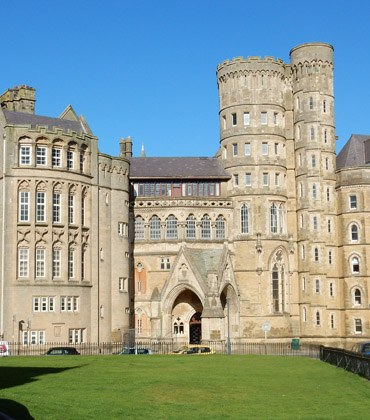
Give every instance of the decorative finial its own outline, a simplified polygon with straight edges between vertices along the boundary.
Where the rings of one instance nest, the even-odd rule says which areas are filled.
[[[144,148],[144,144],[142,143],[141,151],[140,156],[141,157],[146,157],[146,154]]]

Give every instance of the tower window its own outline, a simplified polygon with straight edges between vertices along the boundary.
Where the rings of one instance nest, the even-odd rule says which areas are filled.
[[[355,195],[350,195],[350,209],[356,209],[357,207],[357,196]]]
[[[358,229],[357,225],[353,224],[351,226],[351,240],[353,241],[357,241],[358,239]]]
[[[316,230],[317,230],[318,227],[317,216],[313,216],[313,229]]]
[[[355,322],[355,333],[357,334],[361,334],[362,332],[362,320],[360,319],[356,319],[354,320]]]
[[[232,125],[235,126],[237,125],[237,115],[236,113],[232,113]]]
[[[313,169],[316,165],[316,156],[314,155],[311,156],[312,167]]]
[[[249,112],[245,112],[244,115],[244,125],[250,125],[250,116]]]
[[[238,146],[235,142],[232,146],[233,148],[233,155],[234,157],[238,155]]]
[[[261,124],[263,125],[267,125],[267,112],[261,112]]]
[[[312,110],[313,108],[313,99],[311,96],[309,99],[309,109]]]
[[[262,145],[262,155],[268,155],[268,144],[267,142],[263,142]]]
[[[245,155],[247,156],[251,155],[251,150],[250,143],[245,143]]]
[[[354,304],[357,305],[361,305],[362,301],[361,296],[361,292],[357,287],[354,292]]]
[[[315,139],[315,131],[313,127],[311,127],[310,130],[310,139],[313,140]]]
[[[248,207],[244,202],[241,207],[241,214],[240,212],[241,218],[241,233],[248,233],[249,231],[249,216]]]
[[[353,257],[351,261],[352,271],[352,273],[354,273],[358,274],[360,272],[359,261],[358,257]]]

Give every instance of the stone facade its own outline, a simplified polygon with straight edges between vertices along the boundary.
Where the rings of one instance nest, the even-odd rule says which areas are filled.
[[[368,253],[370,196],[370,136],[352,136],[337,158],[335,152],[333,77],[333,49],[329,44],[313,43],[292,48],[290,64],[271,57],[240,57],[225,61],[217,67],[220,113],[220,146],[214,158],[165,158],[133,157],[131,138],[121,140],[119,158],[98,153],[97,142],[83,117],[78,117],[70,106],[58,119],[34,115],[34,89],[25,87],[11,89],[1,96],[0,128],[2,177],[0,182],[2,198],[1,219],[1,335],[10,342],[21,333],[23,341],[119,341],[127,334],[134,334],[137,340],[165,340],[179,343],[224,340],[228,333],[234,341],[264,340],[263,324],[268,321],[271,327],[268,338],[281,341],[298,338],[302,341],[349,347],[355,342],[369,339]]]

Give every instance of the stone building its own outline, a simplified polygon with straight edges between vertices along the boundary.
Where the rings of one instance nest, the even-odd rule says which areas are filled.
[[[333,49],[329,44],[311,43],[292,48],[289,63],[270,57],[240,57],[225,61],[217,67],[220,113],[220,145],[215,157],[146,157],[144,152],[133,158],[131,138],[121,140],[119,158],[98,153],[97,142],[82,115],[79,119],[70,106],[57,119],[34,115],[34,89],[24,86],[8,90],[1,97],[0,125],[2,177],[0,181],[2,198],[0,221],[2,226],[1,246],[0,333],[10,342],[20,334],[24,343],[44,342],[119,341],[128,331],[134,331],[136,340],[164,340],[178,343],[223,340],[230,334],[233,341],[253,341],[265,339],[262,326],[267,320],[271,327],[268,338],[284,342],[297,337],[302,341],[350,347],[353,342],[369,338],[368,259],[370,226],[367,218],[370,208],[370,136],[353,135],[337,158],[335,150],[333,75]]]

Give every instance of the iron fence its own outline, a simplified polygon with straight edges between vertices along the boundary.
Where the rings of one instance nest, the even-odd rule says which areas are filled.
[[[322,346],[320,350],[320,360],[329,363],[334,366],[342,368],[346,370],[364,377],[370,380],[370,356],[360,355],[362,354],[349,351],[343,349],[327,347]]]
[[[69,344],[70,343],[49,343],[33,345],[30,344],[26,346],[20,343],[13,342],[8,343],[9,353],[13,356],[37,356],[44,355],[51,347],[74,347],[82,355],[110,355],[119,353],[124,347],[150,348],[154,354],[171,354],[175,350],[181,346],[181,344],[173,341],[163,341],[151,340],[139,341],[137,340],[129,345],[126,343],[117,342]],[[302,343],[297,347],[292,346],[291,343],[273,342],[262,343],[260,342],[250,342],[246,343],[238,342],[231,342],[231,354],[246,355],[250,354],[261,355],[300,356],[315,358],[320,358],[320,345]],[[219,354],[227,354],[227,345],[225,341],[214,341],[206,344],[214,348],[215,352]]]

